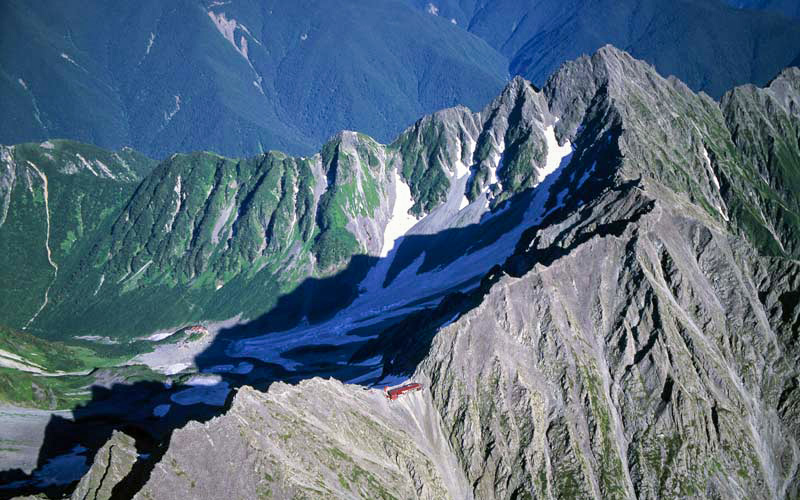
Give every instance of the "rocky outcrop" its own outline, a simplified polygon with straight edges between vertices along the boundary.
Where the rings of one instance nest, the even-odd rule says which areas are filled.
[[[115,431],[109,440],[97,453],[90,469],[80,481],[72,495],[70,500],[107,500],[113,498],[114,487],[124,479],[131,471],[138,458],[135,442],[133,438],[119,431]]]
[[[410,314],[364,345],[351,362],[382,355],[384,374],[403,375],[422,383],[425,389],[390,403],[377,391],[314,378],[293,386],[274,383],[267,393],[241,388],[229,412],[205,424],[191,424],[173,434],[169,448],[152,473],[139,498],[216,497],[235,491],[242,496],[336,498],[795,498],[800,488],[798,357],[800,264],[791,257],[797,229],[792,219],[765,209],[766,196],[789,214],[798,202],[786,179],[800,155],[788,145],[796,127],[796,72],[787,71],[767,90],[735,90],[722,106],[610,46],[564,66],[541,92],[518,79],[480,115],[458,108],[423,119],[384,152],[414,159],[412,169],[402,171],[416,200],[415,213],[437,217],[465,165],[479,194],[467,203],[484,207],[469,216],[528,225],[510,256],[490,271],[473,290],[448,295],[436,306]],[[345,144],[322,153],[330,187],[347,177]],[[527,205],[520,220],[501,208],[485,212],[499,193],[491,186],[505,186]],[[571,150],[544,181],[551,153],[569,143]],[[525,176],[503,174],[516,158]],[[767,232],[781,251],[773,253],[760,237]],[[774,135],[764,132],[781,120],[784,126]],[[482,182],[484,169],[495,177]]]
[[[421,392],[392,403],[378,390],[366,390],[331,380],[312,379],[293,386],[277,383],[265,394],[248,387],[240,389],[228,413],[205,424],[192,423],[174,434],[167,452],[152,472],[150,479],[136,498],[221,498],[233,492],[240,498],[419,498],[425,499],[465,498],[463,478],[454,464],[445,440],[436,424],[436,415],[425,412],[430,408]]]

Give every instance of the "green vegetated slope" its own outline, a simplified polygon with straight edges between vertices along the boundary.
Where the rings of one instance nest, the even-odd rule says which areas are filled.
[[[120,381],[157,380],[161,377],[144,366],[116,366],[128,359],[131,347],[117,344],[84,341],[67,343],[43,339],[31,333],[0,326],[0,402],[26,407],[49,409],[71,408],[92,399],[90,387],[96,383],[98,376],[109,378],[112,372],[104,372],[104,368],[113,367],[113,378]]]
[[[154,162],[131,150],[111,152],[91,146],[65,141],[51,141],[40,145],[28,144],[0,148],[2,167],[0,174],[0,253],[4,256],[0,268],[0,279],[4,284],[0,293],[0,306],[5,324],[22,328],[33,318],[46,299],[47,289],[58,282],[73,279],[77,264],[91,249],[102,229],[110,227],[119,210],[130,198],[142,176],[154,166]]]
[[[250,319],[271,308],[278,298],[310,276],[328,277],[342,271],[354,253],[368,254],[367,239],[379,244],[383,230],[374,224],[380,204],[387,213],[385,148],[366,136],[343,132],[325,146],[320,154],[307,158],[294,158],[275,152],[237,161],[210,153],[177,154],[162,162],[140,183],[134,174],[98,177],[84,170],[70,172],[76,155],[57,156],[60,166],[43,161],[43,156],[84,146],[61,142],[52,150],[37,144],[4,148],[9,216],[0,229],[0,240],[14,257],[3,263],[2,273],[15,285],[4,289],[3,312],[8,324],[56,338],[83,336],[128,337],[200,320],[225,319],[241,314]],[[88,165],[106,159],[110,169],[122,167],[105,158],[116,154],[97,150],[80,156]],[[37,172],[47,173],[51,218],[48,238],[43,182]],[[361,235],[359,223],[369,225]]]
[[[0,102],[6,118],[0,125],[0,142],[6,144],[57,137],[78,140],[113,149],[128,145],[158,159],[178,151],[209,150],[242,157],[274,149],[309,155],[340,129],[360,130],[386,141],[422,114],[459,103],[479,107],[501,89],[506,79],[505,58],[478,38],[395,0],[326,2],[302,1],[291,2],[246,0],[234,2],[148,0],[132,4],[69,0],[41,2],[7,1],[0,8]]]
[[[176,154],[156,166],[132,152],[71,151],[85,146],[65,142],[4,148],[8,216],[0,229],[0,240],[12,256],[1,270],[15,286],[3,291],[3,313],[8,325],[56,339],[90,336],[130,338],[199,321],[224,320],[232,317],[257,318],[303,282],[323,282],[348,271],[343,296],[352,292],[381,246],[390,207],[393,173],[396,168],[412,190],[414,214],[425,215],[444,203],[459,161],[472,172],[465,194],[471,201],[485,195],[493,207],[533,186],[546,154],[543,122],[560,117],[554,129],[559,140],[569,139],[579,150],[602,133],[612,135],[626,122],[625,155],[641,159],[630,178],[649,175],[671,192],[681,193],[716,219],[750,236],[761,248],[774,255],[796,256],[797,217],[791,194],[797,157],[796,120],[788,117],[797,94],[797,72],[786,72],[767,89],[745,88],[735,90],[720,104],[674,80],[662,80],[653,68],[609,47],[564,66],[539,93],[523,79],[516,79],[480,114],[456,107],[422,119],[386,147],[361,134],[340,133],[312,157],[291,157],[276,151],[245,159],[231,159],[211,153]],[[583,170],[553,186],[553,192],[573,192],[596,173],[589,155],[579,159]],[[48,243],[42,179],[32,164],[48,175],[52,218]],[[784,146],[743,130],[776,127],[785,139]],[[751,110],[738,116],[731,104],[740,93],[762,97],[743,100]],[[153,171],[140,182],[131,163]],[[754,162],[761,162],[769,176],[755,175]],[[652,81],[655,91],[644,91],[638,81]],[[300,315],[308,313],[308,304],[292,304]],[[322,294],[308,293],[307,303],[323,300]],[[113,178],[96,166],[96,160],[106,166]],[[685,169],[688,161],[702,176]],[[617,100],[596,99],[603,92]],[[488,182],[493,168],[499,180]],[[80,194],[91,188],[91,199]],[[763,123],[751,124],[756,115]]]
[[[800,4],[793,0],[726,0],[726,3],[734,7],[742,9],[763,10],[780,14],[791,18],[800,19]]]

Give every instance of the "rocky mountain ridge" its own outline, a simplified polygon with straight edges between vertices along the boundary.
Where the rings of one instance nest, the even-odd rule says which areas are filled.
[[[355,364],[379,355],[383,373],[422,382],[424,390],[391,403],[376,390],[314,378],[292,386],[276,382],[265,394],[243,387],[225,414],[205,424],[192,424],[174,433],[169,446],[138,493],[140,498],[203,496],[223,487],[267,497],[448,498],[794,498],[798,493],[800,398],[797,387],[800,268],[796,257],[796,196],[790,188],[800,158],[797,110],[800,86],[797,70],[786,70],[765,89],[735,88],[719,104],[612,47],[563,66],[540,92],[518,79],[503,93],[513,104],[487,114],[492,125],[475,139],[475,122],[462,110],[448,110],[422,120],[402,137],[408,162],[403,169],[418,212],[430,216],[450,205],[449,184],[434,182],[457,171],[465,150],[473,150],[470,180],[479,194],[470,202],[471,189],[461,191],[470,206],[496,208],[479,216],[498,221],[514,217],[516,203],[524,203],[523,229],[508,257],[481,276],[480,282],[408,314],[367,342],[348,362]],[[541,184],[530,183],[546,164],[548,125],[560,145],[570,143],[572,152]],[[527,154],[525,176],[504,175],[504,167]],[[244,339],[232,349],[257,358],[257,339]],[[416,181],[407,165],[420,168],[433,182]],[[392,257],[401,260],[413,230]],[[520,187],[504,209],[502,193]],[[438,200],[437,208],[427,209],[424,199]]]

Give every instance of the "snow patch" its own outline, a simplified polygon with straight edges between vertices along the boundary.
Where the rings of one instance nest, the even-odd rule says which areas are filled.
[[[77,153],[76,152],[76,156],[79,162],[82,167],[88,170],[94,175],[98,177],[99,177],[99,174],[92,167],[91,163],[84,158],[81,154]]]
[[[459,211],[464,209],[465,208],[469,205],[469,201],[466,195],[464,195],[461,200],[459,207]]]
[[[70,453],[58,456],[51,459],[33,474],[38,486],[64,485],[69,484],[80,479],[89,469],[89,465],[86,457],[82,454],[89,450],[85,447],[78,445],[73,448]]]
[[[246,38],[242,34],[240,37],[240,45],[239,45],[241,49],[240,52],[245,58],[249,60],[248,53],[248,46]]]
[[[371,380],[375,380],[381,376],[382,372],[382,366],[377,368],[357,377],[347,380],[346,383],[351,384],[362,384],[367,382]]]
[[[210,387],[216,385],[222,381],[221,377],[217,375],[195,375],[190,378],[186,383],[186,385],[195,386],[199,386]]]
[[[505,143],[502,139],[496,146],[490,154],[489,169],[489,174],[487,182],[484,188],[484,192],[488,193],[492,185],[498,184],[499,181],[497,173],[502,169],[505,149]]]
[[[394,175],[395,200],[391,216],[384,230],[383,241],[383,245],[380,256],[385,258],[395,245],[397,239],[406,234],[419,220],[408,212],[414,206],[414,201],[409,187],[402,179],[397,170],[395,170]]]
[[[460,317],[461,313],[457,313],[447,321],[440,326],[439,329],[440,330],[448,326],[453,323]]]
[[[175,103],[174,108],[169,112],[164,111],[164,121],[169,122],[175,115],[180,109],[181,105],[181,95],[175,95],[174,97]]]
[[[707,150],[704,146],[702,152],[704,164],[708,172],[712,182],[718,191],[720,190],[720,183],[713,169],[709,155]],[[729,218],[722,204],[718,200],[714,200],[715,204],[715,207],[725,221],[729,221]]]
[[[707,149],[703,146],[702,151],[705,165],[711,175],[711,179],[715,186],[719,190],[720,188],[720,184],[718,179],[712,167],[711,162]]]
[[[134,280],[146,270],[153,262],[152,260],[147,261],[142,267],[126,280],[126,281],[130,281]]]
[[[352,363],[353,366],[372,366],[381,364],[383,360],[383,355],[378,355],[358,363]]]
[[[175,203],[175,207],[172,212],[168,222],[165,225],[165,232],[171,231],[175,220],[182,207],[183,198],[182,195],[182,180],[180,174],[176,178],[176,182],[173,190],[176,196]]]
[[[55,148],[55,146],[50,140],[40,143],[40,145],[41,148],[51,150]]]
[[[308,35],[309,34],[305,33],[300,36],[300,38],[303,42],[304,41],[308,39]]]
[[[172,405],[170,404],[161,404],[163,405],[159,405],[154,408],[152,414],[157,417],[164,417],[170,410]]]
[[[146,54],[144,55],[149,55],[150,52],[155,40],[156,36],[154,32],[151,32],[149,37],[148,42],[146,49]]]
[[[194,386],[171,395],[171,400],[180,405],[187,406],[201,403],[212,406],[224,406],[225,402],[230,391],[229,384],[223,381],[217,382],[212,385],[199,385],[195,384]]]
[[[467,175],[469,175],[470,171],[469,167],[466,166],[460,158],[454,163],[455,171],[455,175],[457,179],[460,179]]]
[[[548,176],[568,161],[572,153],[572,145],[567,139],[563,145],[559,145],[557,138],[555,137],[554,126],[550,124],[544,131],[547,148],[547,156],[545,165],[538,175],[538,181],[541,182]]]
[[[221,373],[242,374],[242,375],[250,373],[253,369],[254,365],[248,362],[241,362],[237,365],[228,364],[212,366],[202,371],[206,373]]]
[[[28,87],[26,83],[22,78],[18,78],[18,83],[26,90],[28,90]]]
[[[166,375],[174,375],[179,373],[190,367],[192,365],[189,363],[174,363],[176,364],[169,365],[165,367],[161,367],[159,371]]]
[[[73,338],[80,340],[84,340],[94,342],[101,344],[110,345],[119,344],[120,342],[111,338],[106,336],[90,335],[84,335],[82,336],[76,336]]]
[[[82,69],[80,65],[76,62],[68,55],[67,54],[62,52],[60,55],[63,59],[76,66],[77,67]]]
[[[577,184],[577,188],[580,188],[589,178],[594,172],[596,167],[597,162],[595,161],[587,171],[585,171],[579,180]]]
[[[450,20],[451,24],[456,25],[458,24],[455,18],[451,18]]]
[[[439,14],[439,9],[436,5],[432,3],[428,3],[426,9],[429,14],[436,16]]]
[[[116,178],[109,168],[108,167],[108,166],[98,159],[94,159],[94,163],[106,177],[116,180]]]
[[[153,334],[145,338],[145,340],[152,341],[160,341],[165,339],[173,335],[178,332],[161,332],[163,333],[159,333]]]

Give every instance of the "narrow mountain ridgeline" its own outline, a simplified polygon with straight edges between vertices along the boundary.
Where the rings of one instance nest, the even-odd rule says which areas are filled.
[[[787,68],[765,87],[736,87],[718,102],[609,45],[560,67],[540,90],[518,77],[479,113],[457,106],[422,118],[386,146],[356,132],[340,132],[309,158],[273,152],[238,160],[207,153],[175,154],[157,165],[130,151],[112,153],[65,141],[3,148],[3,200],[8,208],[0,239],[25,246],[34,275],[19,312],[4,303],[24,354],[3,343],[0,361],[28,368],[45,367],[38,338],[61,341],[59,352],[111,344],[117,357],[126,349],[131,380],[109,369],[92,372],[92,399],[47,423],[38,458],[8,462],[11,491],[61,494],[74,491],[103,498],[216,498],[234,490],[244,497],[285,498],[795,498],[800,492],[800,452],[798,203],[795,184],[800,174],[800,70]],[[424,388],[389,402],[378,388],[411,379]],[[235,318],[205,334],[180,327]],[[74,201],[91,186],[101,207]],[[57,481],[49,481],[58,463],[77,463]]]
[[[571,152],[570,144],[559,145],[543,95],[519,78],[479,114],[458,107],[423,118],[387,147],[354,132],[339,133],[314,157],[296,158],[275,152],[239,161],[208,153],[174,155],[160,164],[142,181],[121,209],[106,208],[113,220],[93,234],[91,247],[55,277],[45,290],[31,288],[32,298],[48,292],[48,304],[39,311],[9,318],[10,326],[27,328],[53,338],[99,336],[127,338],[203,320],[222,320],[234,317],[253,318],[272,309],[279,297],[293,291],[305,278],[338,275],[341,287],[335,298],[320,290],[293,314],[314,318],[358,294],[357,286],[377,258],[387,255],[399,236],[432,235],[447,229],[474,227],[446,248],[401,248],[385,278],[386,285],[424,253],[422,272],[457,260],[463,251],[485,247],[519,223],[525,208],[517,205],[501,223],[479,228],[489,210],[509,210],[513,198],[543,181]],[[482,272],[479,266],[468,277],[457,274],[446,280],[448,287]],[[481,264],[484,271],[503,258],[502,254]],[[514,241],[505,242],[507,256]],[[63,245],[61,235],[53,244]]]
[[[486,499],[555,498],[795,498],[800,492],[800,392],[798,388],[800,317],[796,177],[800,160],[798,122],[800,71],[787,69],[764,88],[733,88],[719,103],[612,47],[563,65],[540,91],[518,77],[480,114],[456,107],[421,119],[387,147],[354,133],[341,133],[313,158],[297,159],[273,153],[240,162],[203,154],[172,157],[154,170],[115,219],[94,256],[110,255],[98,268],[115,275],[141,271],[135,286],[109,294],[121,302],[164,288],[168,268],[177,289],[202,275],[204,293],[221,294],[233,281],[225,272],[248,274],[252,260],[277,276],[292,272],[351,286],[354,295],[316,318],[301,306],[295,320],[284,326],[286,295],[262,319],[223,331],[194,362],[214,388],[240,387],[224,413],[174,430],[154,454],[132,460],[130,445],[118,432],[97,454],[79,489],[95,484],[124,498],[216,498],[233,490],[245,497]],[[411,379],[424,388],[389,402],[376,387]],[[268,225],[289,191],[284,224]],[[183,216],[192,222],[160,239],[164,223],[179,227]],[[303,284],[291,294],[314,301]],[[257,293],[264,281],[250,281],[247,294]],[[32,325],[45,325],[48,305]],[[223,217],[205,215],[210,202]],[[162,189],[165,208],[151,200]],[[257,184],[271,196],[250,195]],[[354,260],[365,269],[349,275]]]

